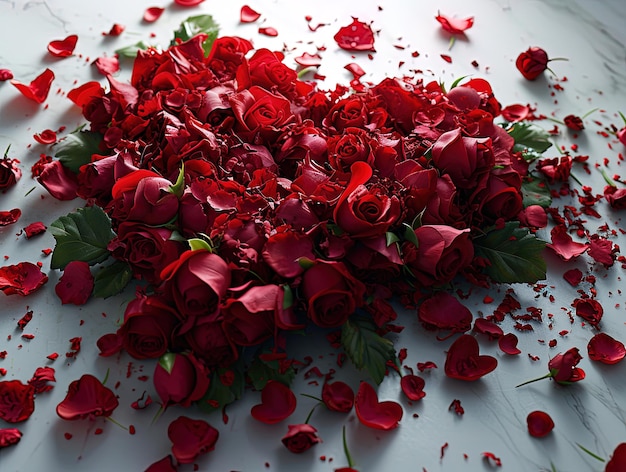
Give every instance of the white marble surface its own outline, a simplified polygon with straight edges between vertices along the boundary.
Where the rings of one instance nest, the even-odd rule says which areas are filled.
[[[143,412],[129,408],[145,389],[157,398],[150,381],[138,380],[139,375],[151,375],[154,364],[128,358],[98,359],[95,339],[114,328],[130,293],[104,301],[92,300],[81,308],[63,307],[53,291],[58,276],[40,250],[54,245],[50,234],[27,240],[17,232],[33,220],[47,224],[80,205],[81,201],[57,202],[30,177],[30,167],[46,148],[33,142],[32,134],[65,125],[69,131],[85,121],[64,94],[78,84],[99,78],[89,63],[97,57],[140,40],[165,46],[181,20],[192,14],[211,13],[221,26],[221,35],[238,35],[252,40],[257,48],[288,49],[286,64],[293,66],[293,57],[325,45],[320,73],[327,76],[326,86],[350,81],[342,66],[352,61],[361,64],[371,82],[420,69],[426,77],[450,83],[464,74],[488,79],[502,104],[531,103],[541,113],[558,117],[600,109],[585,120],[587,128],[577,139],[564,132],[556,141],[567,148],[574,142],[593,163],[609,159],[609,173],[625,173],[617,155],[626,151],[621,145],[596,133],[611,123],[621,125],[617,110],[626,111],[626,13],[620,0],[585,1],[447,0],[436,2],[315,1],[304,4],[280,0],[249,3],[264,16],[255,24],[239,25],[240,2],[206,1],[197,8],[183,9],[164,1],[0,0],[0,68],[10,68],[17,79],[27,83],[48,66],[57,74],[49,96],[42,107],[23,98],[8,82],[0,83],[0,150],[11,144],[11,156],[21,159],[24,175],[17,186],[0,197],[0,209],[22,208],[23,216],[15,226],[0,227],[0,255],[9,257],[7,263],[42,261],[50,279],[46,287],[27,298],[0,295],[0,349],[9,353],[0,363],[8,372],[4,379],[29,380],[35,368],[49,364],[45,356],[56,350],[62,356],[53,364],[58,378],[54,390],[37,397],[34,415],[20,426],[24,434],[21,444],[0,451],[0,471],[59,470],[141,470],[170,452],[166,425],[180,413],[201,417],[199,411],[172,408],[155,424],[151,424],[156,405]],[[576,267],[597,277],[597,293],[605,308],[602,330],[626,342],[626,294],[622,292],[624,272],[619,263],[607,272],[585,257],[566,265],[546,251],[550,271],[544,292],[520,285],[513,287],[523,310],[531,306],[541,307],[545,321],[532,332],[518,333],[522,355],[510,358],[500,352],[496,344],[481,339],[481,350],[498,358],[498,369],[474,384],[444,377],[444,352],[452,340],[440,342],[421,328],[414,313],[402,312],[399,322],[407,327],[395,344],[408,349],[407,365],[433,360],[440,368],[425,373],[427,397],[412,406],[402,398],[397,377],[387,378],[379,388],[379,398],[399,400],[405,411],[400,427],[390,433],[371,430],[359,424],[353,413],[346,416],[318,410],[313,416],[324,442],[302,455],[292,455],[279,443],[288,423],[303,421],[314,402],[302,397],[296,412],[290,419],[274,427],[257,423],[248,413],[260,396],[251,392],[228,410],[228,425],[216,414],[208,420],[221,431],[216,450],[198,460],[200,471],[307,470],[325,472],[347,464],[341,446],[341,427],[346,423],[349,446],[361,471],[398,470],[456,471],[493,469],[480,455],[487,450],[500,457],[505,471],[534,471],[543,470],[574,471],[603,470],[603,464],[582,451],[577,443],[607,459],[617,444],[626,440],[626,362],[610,367],[590,362],[585,346],[595,331],[570,320],[565,311],[579,294],[561,278],[567,268]],[[118,421],[137,427],[134,437],[109,422],[64,422],[55,415],[55,407],[64,397],[68,383],[87,372],[103,378],[108,369],[110,386],[119,380],[120,406],[113,415]],[[581,349],[586,380],[566,388],[546,380],[516,390],[514,385],[547,372],[548,358],[573,346]],[[331,36],[353,16],[372,24],[379,32],[373,59],[339,50]],[[516,55],[530,46],[541,46],[553,57],[566,57],[570,61],[551,64],[561,81],[547,74],[535,82],[526,82],[514,67]],[[448,37],[441,33],[434,18],[438,11],[460,17],[475,16],[475,26],[448,51]],[[322,372],[336,366],[333,351],[322,338],[307,337],[305,342],[295,338],[293,349],[302,355],[312,355]],[[536,408],[549,412],[557,426],[547,438],[535,439],[526,432],[525,415]],[[502,286],[486,291],[477,290],[466,303],[476,316],[494,309],[508,287]],[[74,57],[60,60],[47,56],[46,43],[70,34],[80,36]],[[601,219],[586,218],[590,231],[605,223],[612,229],[624,228],[624,213],[613,212],[600,202]],[[21,339],[15,323],[30,308],[35,314],[26,331],[36,336],[31,341]],[[591,177],[576,167],[573,172],[600,194],[604,183],[592,166]],[[166,6],[164,15],[154,24],[141,23],[145,7]],[[73,336],[82,336],[82,350],[74,360],[63,358]],[[294,390],[299,393],[320,394],[299,373]],[[336,374],[356,387],[361,376],[347,366]],[[116,22],[127,26],[124,34],[116,39],[101,36]],[[256,31],[260,24],[277,28],[277,38],[261,37]],[[453,399],[460,399],[466,413],[461,417],[447,410]],[[308,30],[304,16],[312,15],[312,23],[329,23],[314,33]],[[614,242],[626,249],[626,238],[619,233]],[[492,305],[482,303],[486,293],[496,299]],[[449,54],[454,62],[444,63],[439,54]],[[513,331],[510,319],[503,326],[504,331]],[[129,73],[131,62],[123,62],[124,73]],[[556,348],[547,347],[550,339],[558,340]],[[554,124],[546,120],[542,125],[549,130]],[[549,313],[555,315],[550,326],[546,319]],[[577,204],[565,198],[559,204]],[[554,91],[555,82],[565,90]]]

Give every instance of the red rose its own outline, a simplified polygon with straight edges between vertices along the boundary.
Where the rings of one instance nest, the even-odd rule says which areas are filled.
[[[193,327],[184,333],[184,339],[193,352],[209,366],[228,366],[237,360],[239,353],[224,330],[221,320],[217,321],[207,321],[202,317],[198,317]]]
[[[551,417],[546,413],[542,411],[533,411],[527,415],[527,427],[530,435],[538,438],[543,437],[550,433],[553,429],[555,425]]]
[[[604,194],[605,198],[609,204],[613,209],[626,209],[626,188],[618,188],[614,186],[610,186],[606,185],[604,189]]]
[[[119,403],[115,394],[94,376],[89,374],[84,374],[81,378],[70,383],[67,394],[64,400],[56,406],[56,411],[59,417],[66,420],[75,420],[100,416],[107,417],[111,415]]]
[[[208,66],[216,76],[220,78],[222,82],[234,78],[236,71],[243,61],[246,53],[252,49],[252,45],[249,41],[239,37],[233,36],[227,36],[223,37],[219,37],[213,42],[212,47],[206,62]]]
[[[347,128],[362,129],[368,121],[368,110],[361,96],[353,96],[340,100],[334,104],[323,121],[323,126],[334,134],[342,134]]]
[[[169,190],[173,183],[151,171],[142,169],[134,171],[118,179],[111,190],[113,200],[111,204],[113,218],[119,221],[137,221],[147,225],[163,225],[170,222],[177,214],[179,204],[177,196]]]
[[[625,146],[626,146],[626,126],[624,127],[622,127],[617,133],[618,140]]]
[[[77,177],[79,186],[78,184],[77,192],[78,196],[86,200],[94,198],[98,205],[105,206],[112,200],[111,190],[116,180],[131,172],[136,169],[129,154],[116,154],[108,157],[93,155],[91,159],[96,158],[91,163],[81,166]]]
[[[163,269],[161,276],[165,284],[164,289],[173,299],[180,315],[184,317],[206,316],[213,317],[218,313],[220,302],[230,284],[231,276],[229,267],[221,257],[204,250],[189,250],[182,254],[180,258]]]
[[[22,173],[19,167],[19,160],[15,159],[10,159],[6,157],[0,159],[0,190],[5,190],[15,185],[17,181],[21,178]]]
[[[357,162],[363,161],[371,165],[374,161],[373,148],[377,143],[370,137],[367,132],[362,129],[356,128],[346,128],[343,134],[330,137],[327,142],[328,148],[328,159],[331,166],[341,172],[350,172],[351,165]]]
[[[135,274],[140,276],[150,283],[158,283],[160,274],[163,268],[178,259],[185,248],[182,243],[172,238],[173,231],[164,227],[155,227],[133,222],[122,222],[117,229],[117,236],[109,243],[108,248],[115,258],[128,262]]]
[[[314,445],[322,441],[317,435],[317,429],[308,424],[298,424],[294,425],[288,425],[288,433],[280,440],[291,453],[301,453],[309,449]]]
[[[494,164],[494,159],[491,138],[476,138],[463,136],[460,127],[442,134],[432,147],[432,158],[435,165],[443,173],[449,175],[456,186],[463,189],[470,189],[479,186],[484,180]]]
[[[192,354],[182,354],[168,353],[161,357],[155,368],[153,379],[154,386],[161,400],[164,409],[175,403],[186,407],[203,397],[209,387],[210,379],[208,369]]]
[[[18,380],[12,380],[10,381],[0,381],[0,418],[10,423],[17,423],[27,420],[32,414],[34,410],[34,400],[35,388],[29,384],[24,384]]]
[[[355,312],[356,308],[362,305],[365,292],[365,286],[351,274],[342,262],[331,262],[318,260],[313,267],[309,268],[302,276],[302,292],[308,304],[307,316],[318,326],[327,328],[340,326]]]
[[[415,229],[415,235],[419,243],[418,247],[409,242],[405,242],[402,247],[403,256],[406,264],[421,285],[427,286],[444,284],[451,281],[459,271],[468,266],[473,259],[474,251],[469,229],[460,230],[446,225],[425,225]]]
[[[273,52],[267,49],[263,48],[258,50],[237,71],[237,77],[239,90],[248,88],[252,85],[259,86],[267,90],[276,90],[285,97],[294,97],[296,93],[296,87],[297,75],[294,70],[282,63],[284,58],[284,54],[280,52]]]
[[[620,443],[614,450],[610,460],[607,463],[604,472],[621,472],[625,469],[626,465],[626,443]]]
[[[180,465],[193,463],[198,456],[214,450],[219,435],[219,431],[203,420],[195,420],[185,416],[181,416],[168,425],[168,436],[172,443],[172,453]]]
[[[546,70],[549,60],[546,51],[538,47],[531,47],[526,51],[521,53],[516,60],[516,67],[527,80],[534,80]]]
[[[399,218],[401,213],[401,205],[399,200],[395,195],[389,196],[385,190],[375,186],[368,189],[364,184],[368,181],[372,174],[372,169],[367,163],[357,162],[350,167],[352,173],[350,182],[338,201],[334,211],[334,219],[338,226],[354,238],[372,238],[383,235]]]
[[[577,348],[571,348],[563,354],[559,353],[549,361],[548,366],[551,376],[557,383],[565,385],[585,379],[585,372],[581,369],[575,366],[583,359]]]
[[[121,338],[123,348],[133,357],[137,359],[158,358],[166,353],[172,342],[172,334],[179,321],[173,309],[157,296],[150,296],[140,295],[127,305],[124,315],[124,321],[117,333]]]
[[[523,208],[522,196],[519,188],[509,185],[506,181],[495,175],[490,175],[487,181],[485,190],[480,194],[480,205],[479,210],[482,216],[492,222],[501,218],[506,221],[508,221],[516,217]]]
[[[463,219],[461,212],[456,202],[456,198],[457,190],[449,175],[443,175],[436,179],[435,191],[430,194],[431,196],[426,205],[425,211],[422,216],[422,223],[427,224],[453,224]]]
[[[280,129],[293,120],[294,116],[291,110],[290,102],[282,96],[271,93],[259,86],[253,86],[229,97],[231,105],[236,119],[239,125],[240,132],[248,133],[251,136],[258,132],[265,136],[270,136],[274,133],[278,133]]]

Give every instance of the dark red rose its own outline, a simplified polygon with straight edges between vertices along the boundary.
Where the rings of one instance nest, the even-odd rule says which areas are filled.
[[[425,225],[415,229],[415,235],[419,243],[418,247],[409,242],[405,242],[402,246],[403,257],[406,264],[421,285],[427,286],[444,284],[451,281],[459,271],[468,266],[473,259],[474,249],[470,237],[469,229],[460,230],[446,225]]]
[[[626,188],[619,188],[612,186],[607,185],[604,189],[604,194],[605,198],[609,204],[613,209],[626,209]]]
[[[15,185],[17,181],[21,178],[22,172],[19,166],[20,161],[16,159],[10,159],[7,157],[3,157],[5,158],[0,159],[0,190],[5,190]]]
[[[585,371],[575,366],[583,359],[577,348],[571,348],[563,354],[559,353],[549,361],[548,366],[551,378],[555,380],[558,384],[566,385],[585,379]]]
[[[243,61],[247,52],[251,50],[253,46],[249,41],[239,37],[233,36],[218,37],[214,42],[206,62],[215,75],[223,81],[234,78],[236,71]]]
[[[169,265],[162,271],[161,276],[165,284],[164,290],[173,298],[180,315],[184,317],[207,316],[213,317],[217,315],[220,302],[230,284],[231,276],[229,267],[221,257],[204,250],[189,251],[182,254],[180,258]]]
[[[554,422],[550,416],[546,413],[542,411],[534,411],[529,413],[527,417],[527,427],[530,435],[537,438],[544,437],[552,431],[554,427]]]
[[[89,264],[83,261],[71,261],[65,267],[63,273],[55,287],[55,292],[63,304],[83,305],[87,302],[91,295],[94,287],[94,278],[90,271]]]
[[[274,335],[276,311],[280,308],[277,306],[279,291],[283,291],[278,285],[266,285],[249,287],[242,295],[235,298],[230,298],[225,301],[221,311],[223,318],[223,328],[229,338],[234,344],[242,346],[250,346],[258,344]]]
[[[161,400],[164,409],[176,403],[186,407],[203,397],[209,386],[210,382],[209,371],[192,353],[186,354],[167,353],[160,359],[155,368],[153,379],[154,386]]]
[[[11,446],[16,444],[20,441],[22,434],[20,430],[16,428],[2,428],[0,431],[0,449]]]
[[[464,334],[455,340],[448,350],[444,369],[446,376],[457,379],[467,381],[474,381],[489,373],[495,369],[497,365],[497,359],[491,356],[485,355],[479,355],[479,346],[477,341],[472,335]]]
[[[113,218],[119,221],[136,221],[148,225],[163,225],[169,223],[177,214],[179,204],[177,196],[169,190],[173,183],[150,170],[141,169],[132,172],[118,179],[113,186],[111,191],[113,199],[111,203]]]
[[[376,146],[376,141],[369,136],[367,132],[359,128],[348,128],[340,135],[332,136],[327,140],[328,148],[328,159],[331,166],[341,172],[349,172],[353,163],[363,161],[373,166],[374,160],[373,147]]]
[[[538,47],[531,47],[526,51],[521,53],[516,60],[516,67],[527,80],[534,80],[546,70],[549,60],[548,55],[545,50]]]
[[[425,224],[454,224],[464,220],[456,200],[457,190],[449,175],[443,175],[436,179],[434,192],[429,193],[430,197],[426,203],[426,207],[422,216],[422,222]]]
[[[108,204],[112,198],[111,190],[116,180],[137,169],[132,163],[131,155],[125,153],[121,153],[110,156],[92,156],[93,161],[80,167],[78,175],[78,184],[77,192],[78,196],[84,199],[89,199],[94,198],[99,205],[104,206]]]
[[[470,189],[479,186],[494,165],[494,157],[490,138],[476,138],[463,136],[460,128],[442,134],[432,147],[432,158],[435,165],[442,172],[449,175],[456,186],[463,189]]]
[[[35,387],[29,384],[24,384],[18,380],[11,380],[9,381],[0,381],[0,419],[12,423],[17,423],[27,420],[32,414],[35,408],[34,401]]]
[[[450,334],[468,331],[471,327],[473,319],[473,315],[469,309],[458,301],[456,297],[444,291],[438,291],[422,302],[418,310],[418,318],[423,325],[430,329],[435,329],[450,330]]]
[[[523,208],[522,196],[518,187],[511,186],[504,180],[497,176],[492,174],[488,178],[485,189],[481,193],[479,211],[483,217],[492,222],[496,220],[501,219],[508,221],[516,217]]]
[[[184,333],[184,337],[185,341],[197,356],[205,362],[207,366],[228,366],[238,359],[239,354],[236,348],[225,331],[221,320],[217,321],[207,321],[202,317],[198,317],[193,327]]]
[[[136,298],[127,305],[124,315],[124,321],[117,333],[121,338],[122,347],[133,357],[137,359],[158,358],[165,354],[171,345],[173,332],[179,321],[173,309],[167,305],[165,301],[157,296],[147,296],[139,294]]]
[[[330,262],[318,260],[312,267],[306,270],[302,277],[302,292],[308,304],[307,316],[318,326],[327,328],[342,326],[348,317],[354,313],[357,307],[362,306],[365,292],[365,286],[351,274],[342,262]]]
[[[133,222],[122,222],[117,229],[117,236],[109,243],[108,248],[116,258],[128,262],[132,269],[134,274],[140,276],[150,283],[158,283],[160,279],[160,273],[165,267],[179,258],[186,248],[182,243],[172,238],[173,230],[163,227],[155,227]]]
[[[84,374],[81,378],[70,383],[67,394],[64,400],[56,406],[56,411],[59,417],[66,420],[74,420],[102,416],[109,417],[119,404],[117,397],[110,389],[106,387],[95,377],[89,374]]]
[[[302,453],[321,441],[317,434],[317,430],[309,424],[298,424],[294,425],[288,425],[288,432],[282,437],[281,441],[290,452],[295,453]]]
[[[305,269],[298,262],[299,258],[304,257],[311,260],[316,259],[313,250],[313,242],[308,235],[300,232],[292,231],[285,231],[283,232],[278,232],[270,236],[266,242],[262,253],[264,261],[278,274],[283,277],[290,278],[300,275]]]
[[[195,420],[185,416],[181,416],[168,425],[168,436],[172,443],[172,454],[180,464],[188,464],[193,463],[198,456],[214,450],[217,441],[219,437],[219,431],[203,420]]]
[[[622,472],[626,467],[626,443],[620,443],[615,449],[610,459],[606,464],[604,472]]]
[[[354,238],[373,238],[385,234],[391,225],[397,221],[401,214],[401,207],[400,200],[394,195],[389,196],[384,189],[375,186],[368,188],[364,185],[369,179],[373,172],[369,164],[358,162],[352,165],[350,182],[340,197],[334,211],[334,219],[338,226]]]
[[[322,389],[322,400],[328,409],[332,411],[347,413],[351,411],[354,403],[354,392],[349,385],[341,381],[336,381],[332,382],[325,382]]]
[[[408,191],[408,195],[404,200],[404,205],[410,209],[410,213],[406,216],[410,220],[422,212],[430,199],[435,198],[440,192],[436,192],[438,176],[437,169],[427,169],[414,159],[408,159],[396,164],[394,171],[394,176]],[[453,189],[455,187],[447,177]]]
[[[547,177],[550,183],[559,182],[564,182],[568,181],[573,161],[572,156],[563,156],[555,158],[548,158],[537,160],[537,169]]]
[[[239,89],[249,88],[253,85],[259,86],[267,90],[275,90],[284,96],[290,98],[294,97],[296,93],[296,87],[297,75],[294,70],[282,63],[284,58],[284,54],[280,52],[273,52],[267,49],[263,48],[256,51],[237,71],[237,78]]]
[[[229,97],[230,102],[236,119],[238,123],[240,132],[246,133],[252,137],[255,133],[260,133],[265,136],[270,136],[278,133],[280,129],[293,120],[294,116],[291,110],[290,102],[281,95],[274,94],[258,86],[253,86]]]
[[[362,129],[368,121],[368,110],[362,96],[352,96],[340,100],[332,106],[322,123],[325,128],[334,134],[341,134],[348,128]]]

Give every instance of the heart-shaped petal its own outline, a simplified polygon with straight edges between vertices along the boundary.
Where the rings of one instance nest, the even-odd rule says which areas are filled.
[[[262,403],[253,406],[251,410],[251,415],[257,420],[267,424],[272,424],[277,423],[287,418],[295,411],[296,405],[296,398],[292,391],[285,385],[277,381],[270,380],[263,389],[261,393],[261,399]]]
[[[62,40],[56,40],[50,41],[47,47],[49,53],[53,56],[62,58],[63,57],[67,57],[72,55],[74,50],[77,43],[78,37],[77,35],[70,35]]]
[[[403,392],[409,400],[417,401],[423,398],[427,394],[423,391],[425,384],[424,378],[412,374],[404,375],[401,380],[401,387]]]
[[[369,384],[362,381],[355,399],[355,408],[356,414],[361,423],[373,429],[388,430],[395,429],[398,425],[403,415],[403,411],[401,405],[393,401],[387,401],[379,402],[377,394],[373,387]]]
[[[494,370],[497,365],[497,361],[494,357],[486,355],[479,355],[479,348],[478,343],[474,337],[470,335],[461,335],[449,348],[444,368],[445,373],[448,377],[468,381],[474,381]]]

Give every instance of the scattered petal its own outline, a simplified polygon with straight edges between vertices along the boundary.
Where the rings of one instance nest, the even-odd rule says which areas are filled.
[[[267,36],[274,37],[278,36],[278,32],[275,28],[271,27],[260,27],[258,30],[259,34],[265,35]]]
[[[15,80],[11,80],[11,84],[17,88],[23,96],[38,103],[43,103],[47,97],[52,83],[55,77],[53,71],[49,69],[47,69],[27,85]]]
[[[5,226],[13,224],[17,222],[21,216],[22,211],[18,208],[7,211],[0,211],[0,226]]]
[[[32,414],[35,408],[34,401],[35,388],[29,384],[24,384],[18,380],[11,380],[9,381],[0,381],[0,419],[10,423],[17,423],[27,420]]]
[[[355,408],[356,414],[360,422],[366,426],[374,429],[387,430],[395,429],[399,425],[399,421],[402,419],[403,413],[402,407],[397,402],[391,401],[387,401],[379,402],[377,394],[373,387],[368,383],[362,381],[355,399]]]
[[[401,389],[408,399],[413,401],[417,401],[423,398],[427,394],[423,391],[425,384],[424,379],[416,375],[409,374],[402,376],[401,381]]]
[[[94,376],[89,374],[84,374],[81,378],[70,383],[67,394],[64,400],[57,405],[56,410],[58,416],[65,420],[76,420],[101,416],[106,417],[110,416],[117,407],[119,403],[115,394]]]
[[[145,10],[143,17],[143,21],[148,23],[152,23],[157,21],[163,13],[165,10],[164,8],[156,7],[150,7]]]
[[[474,381],[489,373],[495,369],[497,365],[497,361],[494,357],[486,355],[479,355],[479,348],[477,340],[471,335],[464,334],[457,339],[450,347],[447,353],[445,365],[445,373],[448,377],[466,381]]]
[[[0,431],[0,449],[11,446],[16,444],[21,440],[22,434],[20,430],[16,428],[2,428]]]
[[[452,34],[462,34],[468,29],[472,27],[474,22],[474,17],[470,17],[463,19],[454,18],[438,13],[438,16],[435,17],[437,21],[441,24],[442,29]]]
[[[240,17],[240,23],[250,23],[254,22],[260,18],[261,14],[254,10],[247,5],[241,6]]]
[[[512,333],[507,334],[502,336],[498,339],[498,345],[501,351],[507,354],[512,355],[517,355],[521,353],[521,350],[517,347],[518,339],[516,335]]]
[[[323,385],[322,392],[322,400],[328,409],[332,411],[347,413],[351,411],[354,403],[354,392],[349,385],[341,381],[336,381],[334,382],[327,382]]]
[[[592,337],[587,346],[587,350],[590,360],[612,365],[622,361],[626,355],[626,349],[623,343],[617,340],[605,333],[598,333]]]
[[[15,265],[0,267],[0,290],[7,295],[17,294],[26,296],[42,287],[48,280],[48,276],[41,272],[40,267],[35,264],[28,262],[22,262]]]
[[[77,43],[78,37],[77,35],[68,35],[65,39],[61,40],[54,40],[49,43],[47,47],[48,51],[52,56],[61,58],[70,56],[72,55]]]
[[[213,451],[219,436],[219,431],[203,420],[195,420],[185,416],[181,416],[168,425],[168,436],[172,443],[172,454],[180,464],[188,464],[193,463],[198,456]]]
[[[267,424],[272,424],[277,423],[287,418],[295,411],[296,405],[296,398],[292,391],[285,385],[277,381],[269,380],[261,393],[261,401],[263,402],[252,407],[251,414],[257,420]]]
[[[67,304],[82,305],[86,303],[92,293],[94,285],[94,278],[90,271],[89,264],[85,262],[76,260],[67,264],[58,282],[55,287],[55,291],[57,295],[61,300],[62,304]]]
[[[351,24],[341,28],[335,35],[334,38],[340,48],[350,51],[370,51],[375,52],[374,45],[374,34],[370,26],[354,17]]]
[[[33,139],[40,144],[46,145],[53,144],[57,141],[57,135],[55,131],[47,129],[40,133],[33,135]]]
[[[542,411],[534,411],[529,413],[527,417],[527,426],[529,434],[534,437],[538,438],[543,437],[549,434],[553,429],[555,425],[551,417],[546,413]]]

